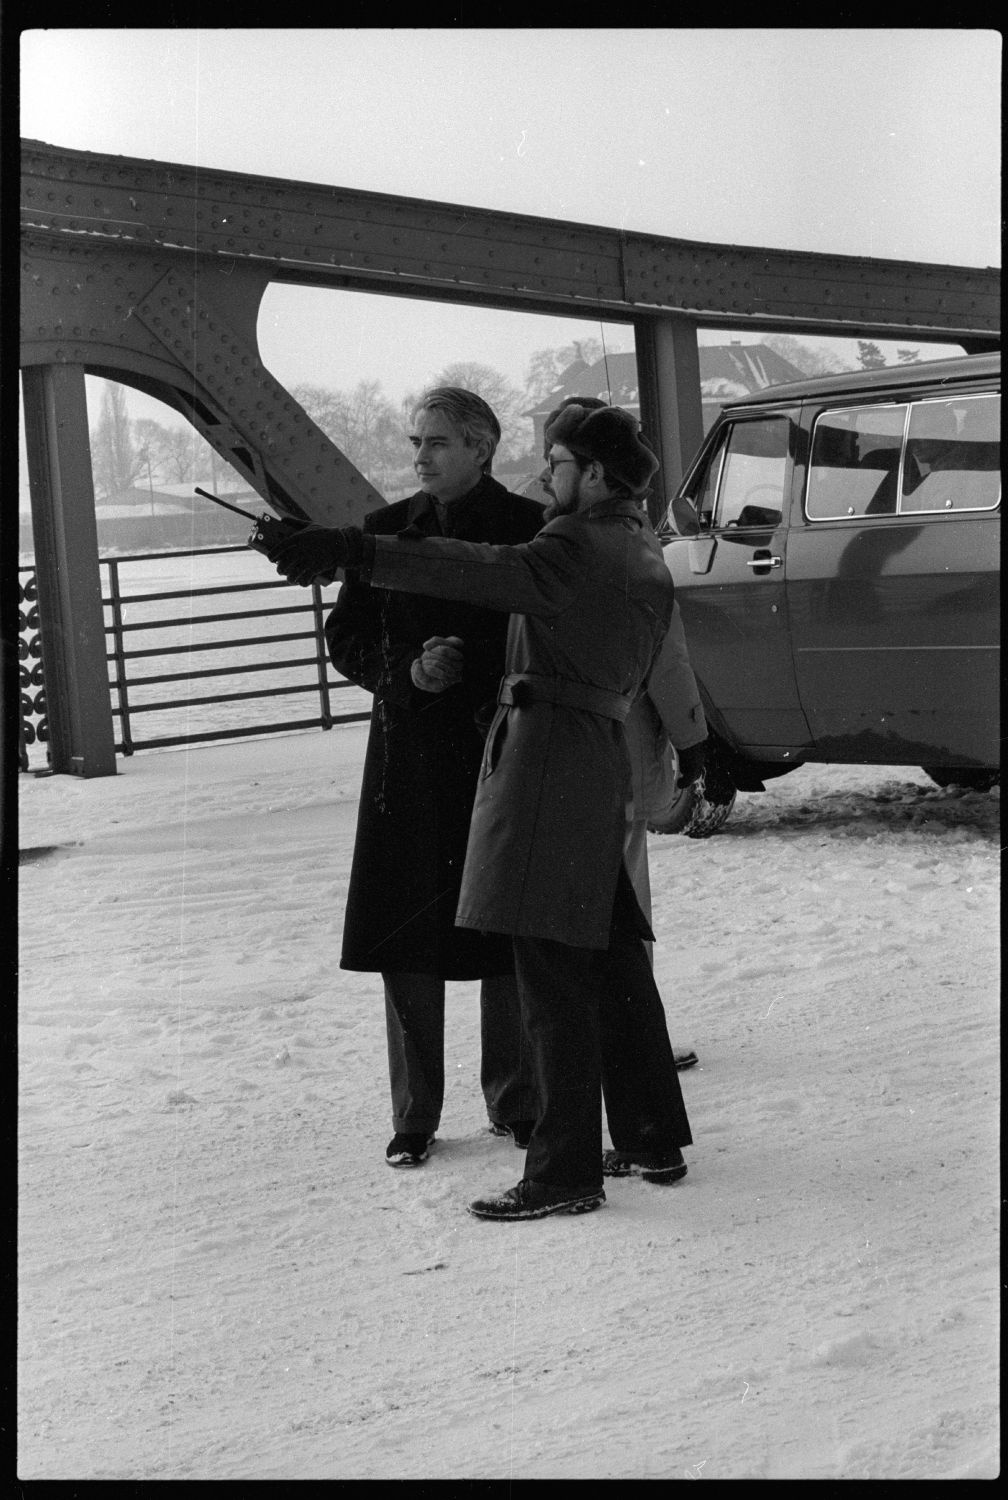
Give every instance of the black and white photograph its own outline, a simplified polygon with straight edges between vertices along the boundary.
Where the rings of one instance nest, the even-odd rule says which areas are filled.
[[[16,892],[16,1475],[20,1483],[619,1480],[992,1480],[1000,1474],[1000,534],[1001,32],[977,27],[107,26],[4,28],[20,131],[20,254],[7,253],[8,296],[19,303],[19,379],[7,383],[6,563],[5,693],[4,871]]]

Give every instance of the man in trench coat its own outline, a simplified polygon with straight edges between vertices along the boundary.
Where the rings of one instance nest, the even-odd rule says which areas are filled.
[[[495,609],[371,587],[357,574],[344,583],[325,625],[330,657],[340,674],[374,694],[343,932],[341,968],[382,973],[394,1135],[385,1152],[389,1165],[408,1168],[423,1163],[440,1120],[444,1094],[444,980],[481,979],[481,1085],[490,1122],[525,1143],[535,1112],[534,1084],[520,1039],[520,1013],[509,939],[454,926],[483,741],[504,666],[507,617]],[[501,429],[491,409],[479,396],[456,387],[428,391],[412,415],[414,464],[421,487],[417,493],[367,516],[368,534],[454,537],[477,542],[519,543],[530,539],[543,524],[543,506],[506,490],[489,473]]]
[[[632,775],[632,797],[628,804],[624,862],[639,905],[649,926],[653,920],[647,842],[647,824],[674,795],[697,779],[703,771],[708,731],[700,694],[690,662],[679,607],[676,602],[663,642],[645,681],[627,716],[624,728]],[[576,403],[586,410],[602,409],[608,404],[595,397],[572,396],[566,399],[546,417],[544,434],[563,410]],[[677,1070],[684,1070],[696,1064],[698,1055],[690,1048],[674,1048]],[[677,775],[673,778],[666,751],[669,744],[676,750]],[[660,550],[660,544],[647,518],[643,529],[653,546]],[[538,477],[537,485],[545,489],[549,482],[548,468]],[[543,459],[548,460],[549,443],[544,439]],[[552,518],[552,507],[546,507],[545,520]],[[646,944],[650,958],[652,944]]]
[[[649,1180],[674,1181],[686,1172],[680,1149],[692,1141],[662,1009],[642,940],[653,936],[633,895],[622,858],[631,780],[623,723],[667,631],[675,597],[669,570],[644,533],[644,518],[633,496],[644,492],[658,463],[640,437],[637,419],[617,408],[587,411],[575,404],[559,414],[548,430],[555,516],[529,543],[513,546],[310,527],[281,543],[270,554],[282,574],[304,585],[341,567],[361,567],[374,587],[460,600],[509,613],[506,672],[484,750],[455,924],[469,931],[508,934],[512,940],[525,1034],[532,1052],[539,1106],[521,1181],[512,1189],[471,1203],[474,1216],[502,1220],[585,1212],[604,1203],[603,1176],[636,1171]],[[614,1150],[602,1153],[602,1091]]]

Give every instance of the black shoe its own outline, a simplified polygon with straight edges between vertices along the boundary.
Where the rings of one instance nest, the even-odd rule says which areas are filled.
[[[639,1176],[645,1181],[664,1184],[674,1183],[686,1175],[687,1169],[680,1148],[674,1147],[664,1152],[641,1153],[637,1156],[617,1150],[607,1150],[603,1152],[602,1167],[603,1175],[612,1177]]]
[[[475,1217],[496,1220],[521,1220],[536,1219],[559,1213],[579,1214],[591,1211],[605,1203],[605,1189],[584,1193],[551,1187],[523,1178],[516,1186],[494,1197],[474,1200],[467,1209]]]
[[[428,1159],[429,1149],[434,1140],[434,1133],[401,1133],[397,1132],[386,1149],[386,1162],[393,1167],[413,1167],[418,1166]]]
[[[698,1061],[697,1053],[692,1050],[674,1051],[674,1060],[676,1071],[684,1071],[696,1065]]]
[[[532,1119],[526,1119],[504,1122],[489,1121],[489,1128],[492,1134],[499,1137],[511,1135],[516,1146],[522,1149],[527,1149],[536,1121]]]

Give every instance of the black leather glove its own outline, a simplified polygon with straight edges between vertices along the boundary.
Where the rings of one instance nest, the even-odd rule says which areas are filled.
[[[682,750],[677,750],[678,768],[677,788],[683,788],[695,782],[701,775],[705,766],[707,747],[707,739]]]
[[[364,535],[358,527],[332,528],[310,525],[281,541],[267,553],[280,574],[294,583],[307,586],[316,581],[328,583],[332,582],[338,568],[360,564],[363,560]]]

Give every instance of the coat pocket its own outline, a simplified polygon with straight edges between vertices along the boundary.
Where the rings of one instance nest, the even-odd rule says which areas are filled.
[[[480,771],[480,780],[484,780],[493,773],[499,760],[507,730],[507,716],[509,709],[507,705],[499,704],[490,725],[484,748]]]

